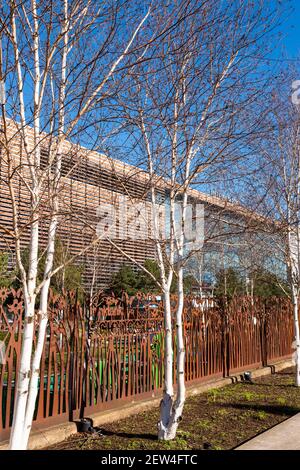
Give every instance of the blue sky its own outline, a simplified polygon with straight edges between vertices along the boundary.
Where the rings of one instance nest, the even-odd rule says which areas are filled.
[[[300,61],[300,0],[291,0],[290,2],[292,6],[294,11],[292,15],[287,19],[285,26],[282,27],[283,36],[281,45],[287,59],[295,59]]]

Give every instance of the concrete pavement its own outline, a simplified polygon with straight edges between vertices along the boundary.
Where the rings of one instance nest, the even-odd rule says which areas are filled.
[[[236,448],[235,450],[300,450],[300,412],[294,416],[266,431]]]

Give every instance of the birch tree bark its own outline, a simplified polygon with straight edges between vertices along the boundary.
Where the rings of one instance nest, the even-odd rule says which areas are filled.
[[[293,308],[294,324],[294,332],[295,338],[293,346],[294,352],[293,356],[296,368],[295,379],[295,385],[300,388],[300,342],[299,319],[299,269],[300,251],[299,228],[297,228],[295,234],[295,230],[289,230],[288,235],[289,270],[291,286],[291,292]]]

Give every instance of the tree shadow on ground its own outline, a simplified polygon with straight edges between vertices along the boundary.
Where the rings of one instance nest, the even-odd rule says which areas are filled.
[[[136,433],[120,432],[116,432],[105,429],[101,429],[101,434],[104,436],[112,436],[125,438],[132,439],[143,439],[148,440],[157,441],[157,435],[148,433]],[[98,430],[98,427],[94,429]]]
[[[293,372],[289,372],[279,371],[274,373],[279,376],[289,376],[294,377],[295,375],[295,373]],[[274,375],[273,373],[272,375]]]
[[[292,416],[300,412],[300,408],[291,406],[268,405],[257,404],[243,403],[238,403],[234,404],[233,403],[229,404],[218,404],[225,408],[231,408],[243,410],[263,411],[269,413],[277,415],[288,416]]]

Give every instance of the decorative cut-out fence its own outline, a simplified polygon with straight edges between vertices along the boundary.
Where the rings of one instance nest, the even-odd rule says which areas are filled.
[[[41,427],[86,416],[94,412],[119,406],[125,402],[160,393],[163,385],[164,342],[163,302],[157,296],[141,295],[129,299],[99,298],[91,305],[83,305],[77,301],[75,292],[57,296],[51,293],[49,305],[49,321],[40,370],[39,390],[34,420]],[[228,305],[209,307],[199,299],[187,298],[184,307],[184,332],[186,352],[186,382],[193,382],[217,376],[226,376],[244,369],[260,365],[267,365],[269,361],[290,356],[292,352],[293,332],[292,307],[290,302],[283,298],[257,299],[235,298]],[[16,378],[20,357],[22,329],[24,317],[22,291],[0,289],[0,339],[2,343],[2,363],[0,367],[0,441],[8,437],[12,419]],[[177,302],[175,296],[172,300],[172,308],[175,313]],[[176,355],[176,340],[174,336],[173,344]],[[174,363],[174,377],[176,377],[176,367]]]

